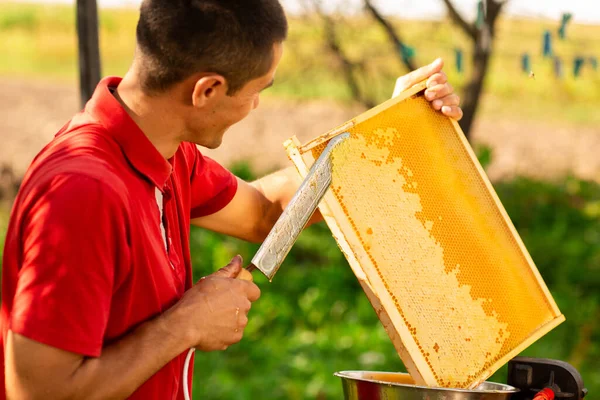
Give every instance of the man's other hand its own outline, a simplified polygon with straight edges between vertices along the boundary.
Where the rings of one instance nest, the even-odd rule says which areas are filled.
[[[190,346],[202,351],[225,350],[229,346],[238,342],[242,339],[244,329],[249,321],[247,316],[253,302],[260,298],[260,289],[252,282],[236,278],[242,269],[242,260],[241,256],[235,256],[228,265],[208,276],[203,278],[184,294],[181,300],[177,303],[162,316],[169,324],[174,323],[171,329],[178,329]]]
[[[413,71],[397,79],[395,88],[392,97],[395,97],[412,86],[422,81],[427,80],[427,88],[425,91],[425,98],[431,102],[432,106],[435,110],[440,111],[445,115],[458,121],[462,118],[463,114],[460,104],[460,99],[458,95],[454,93],[454,89],[450,84],[446,75],[442,70],[443,66],[443,60],[440,57],[430,64]]]

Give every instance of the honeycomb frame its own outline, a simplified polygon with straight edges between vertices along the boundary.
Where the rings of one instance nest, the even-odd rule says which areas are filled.
[[[370,228],[364,232],[365,221],[377,220],[377,215],[366,218],[366,208],[355,209],[349,214],[352,203],[344,202],[344,194],[367,198],[373,194],[364,183],[352,181],[362,177],[339,172],[339,182],[333,177],[332,189],[327,192],[319,208],[332,233],[407,369],[418,384],[441,387],[473,388],[486,379],[508,361],[564,320],[562,315],[457,122],[434,111],[423,97],[425,86],[423,82],[340,126],[302,145],[295,136],[283,144],[301,176],[305,176],[318,154],[331,138],[348,131],[355,140],[343,150],[347,156],[334,152],[334,171],[336,167],[335,156],[343,163],[349,161],[361,165],[355,160],[372,157],[368,161],[391,172],[403,159],[390,161],[392,144],[388,139],[398,133],[360,129],[393,111],[396,115],[401,110],[414,108],[419,119],[417,130],[428,124],[422,121],[436,120],[443,128],[446,145],[455,147],[461,155],[445,159],[448,168],[457,167],[451,163],[459,163],[469,178],[467,184],[478,188],[480,195],[469,202],[476,203],[484,197],[488,203],[465,209],[481,210],[481,218],[493,220],[498,228],[493,237],[485,237],[501,242],[514,253],[512,261],[517,260],[521,269],[517,271],[514,287],[532,290],[523,298],[532,300],[532,305],[522,308],[527,317],[535,319],[538,314],[541,321],[533,320],[536,329],[529,328],[519,336],[506,328],[518,325],[502,322],[510,316],[499,315],[496,309],[505,295],[495,293],[488,299],[471,293],[491,293],[500,282],[492,284],[470,280],[468,284],[460,284],[460,266],[448,268],[444,259],[445,279],[451,283],[455,280],[459,283],[454,292],[456,298],[423,292],[422,297],[441,309],[454,300],[459,307],[452,307],[457,316],[468,317],[463,324],[454,326],[443,334],[422,332],[428,329],[414,311],[411,318],[404,307],[405,302],[420,310],[420,300],[402,299],[403,294],[392,291],[389,286],[395,282],[394,272],[385,271],[377,265],[386,262],[386,254],[382,250],[374,256],[378,243],[366,243]],[[436,221],[422,222],[439,254],[469,252],[453,242],[453,246],[442,246],[432,234]],[[402,187],[407,196],[418,192],[416,171],[413,189],[407,181]],[[476,333],[459,343],[456,329]],[[368,147],[373,154],[382,155],[381,159],[374,159],[370,153],[365,154]],[[405,178],[411,171],[405,166],[400,166]],[[432,338],[440,336],[441,347],[437,342],[432,346]],[[350,191],[341,182],[345,182],[347,187],[354,185],[360,189]],[[496,333],[495,342],[487,337],[492,331]],[[426,340],[419,340],[419,336],[427,336]],[[436,308],[428,307],[435,315]],[[463,203],[469,197],[462,196]],[[379,213],[380,220],[386,215]],[[460,315],[468,310],[471,314]],[[380,221],[380,228],[386,224]],[[386,189],[376,185],[381,191]],[[470,355],[465,362],[465,354]]]

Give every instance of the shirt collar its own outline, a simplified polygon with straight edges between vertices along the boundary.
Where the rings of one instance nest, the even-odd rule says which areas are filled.
[[[129,162],[138,172],[147,178],[162,191],[172,171],[172,166],[158,151],[139,127],[128,114],[111,92],[111,88],[116,88],[122,79],[118,77],[106,77],[99,82],[92,97],[85,107],[85,111],[101,124],[113,139],[118,143]]]

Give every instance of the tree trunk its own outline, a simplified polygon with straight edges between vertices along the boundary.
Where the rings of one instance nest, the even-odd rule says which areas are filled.
[[[474,47],[473,62],[473,71],[469,83],[465,86],[462,101],[463,117],[459,123],[468,140],[470,137],[470,133],[477,111],[482,92],[492,50],[493,41],[495,36],[495,25],[502,9],[506,1],[489,0],[485,0],[484,15],[484,20],[481,25],[468,23],[460,14],[455,7],[452,0],[443,0],[447,7],[450,17],[454,23],[458,25],[473,42]]]
[[[473,122],[475,118],[478,108],[482,91],[491,53],[490,49],[483,48],[477,40],[474,46],[473,65],[474,69],[470,81],[465,87],[462,101],[463,117],[459,123],[468,140],[470,140],[470,134]]]

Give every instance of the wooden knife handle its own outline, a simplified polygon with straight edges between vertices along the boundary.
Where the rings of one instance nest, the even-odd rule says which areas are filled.
[[[255,268],[252,264],[246,268],[243,268],[237,276],[236,279],[240,279],[253,282],[253,277],[251,273],[251,271],[255,269]]]

